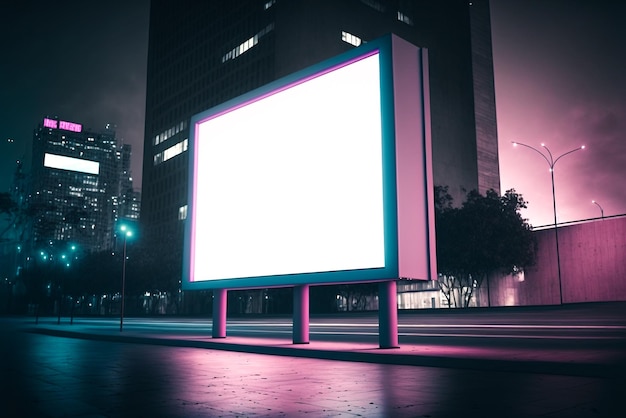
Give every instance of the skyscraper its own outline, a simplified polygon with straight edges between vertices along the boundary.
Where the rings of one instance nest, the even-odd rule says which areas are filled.
[[[117,218],[123,216],[133,217],[133,211],[124,207],[126,200],[132,200],[133,194],[129,163],[131,150],[129,145],[118,147],[115,131],[108,127],[100,131],[84,130],[81,124],[53,118],[45,118],[34,131],[32,166],[30,177],[30,204],[36,215],[32,225],[31,244],[33,251],[71,243],[80,246],[83,251],[97,251],[111,249],[114,243],[114,224]]]
[[[147,241],[179,248],[182,242],[183,221],[186,217],[188,161],[187,151],[189,122],[191,116],[272,81],[389,33],[393,33],[429,51],[429,59],[434,176],[435,185],[446,185],[457,202],[462,201],[465,192],[474,189],[483,192],[491,188],[499,190],[499,180],[489,5],[488,1],[446,0],[302,0],[296,1],[264,0],[214,1],[209,2],[153,0],[151,5],[143,176],[142,224]]]
[[[122,144],[118,149],[117,154],[117,158],[119,162],[119,170],[120,181],[118,209],[116,214],[117,218],[137,220],[139,219],[140,212],[141,192],[134,190],[131,169],[131,162],[132,148],[130,144]]]

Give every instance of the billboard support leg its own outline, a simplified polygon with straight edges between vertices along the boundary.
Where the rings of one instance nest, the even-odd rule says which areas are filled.
[[[397,296],[397,288],[395,280],[381,282],[379,285],[379,348],[398,348],[398,331]]]
[[[213,307],[212,330],[212,338],[225,338],[226,336],[227,291],[226,289],[213,289]]]
[[[303,285],[295,286],[293,290],[293,344],[309,344],[309,284]]]

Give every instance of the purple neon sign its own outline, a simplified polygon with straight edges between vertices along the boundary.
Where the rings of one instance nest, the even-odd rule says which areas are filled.
[[[43,125],[45,127],[56,129],[58,128],[58,122],[55,120],[44,118]]]
[[[74,132],[82,132],[82,125],[76,123],[65,121],[59,121],[47,118],[44,117],[43,126],[54,129],[61,129]]]

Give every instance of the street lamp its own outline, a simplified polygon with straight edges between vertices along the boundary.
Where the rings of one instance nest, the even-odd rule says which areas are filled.
[[[577,151],[585,149],[585,144],[562,154],[554,158],[548,147],[542,143],[541,146],[547,151],[547,155],[535,148],[529,145],[517,142],[512,142],[514,146],[522,146],[530,149],[538,153],[548,164],[550,168],[552,189],[553,204],[554,224],[556,246],[557,262],[559,288],[560,304],[563,304],[562,285],[559,245],[558,235],[557,216],[555,191],[554,172],[554,167],[558,160],[565,156]]]
[[[60,324],[61,318],[61,312],[64,300],[64,293],[63,295],[64,287],[64,283],[65,273],[61,272],[61,280],[59,289],[59,293],[58,312],[57,324]],[[65,263],[66,254],[61,254],[60,258],[62,263]],[[66,265],[69,266],[69,264]]]
[[[122,233],[124,238],[123,251],[123,258],[122,281],[121,306],[120,313],[120,332],[124,331],[123,330],[124,305],[125,291],[125,282],[126,260],[126,248],[127,238],[131,237],[133,234],[132,230],[126,225],[120,225],[120,230]]]
[[[599,208],[601,212],[601,216],[602,220],[604,218],[604,214],[602,206],[596,201],[594,200],[592,200],[592,204],[594,204],[599,207]]]

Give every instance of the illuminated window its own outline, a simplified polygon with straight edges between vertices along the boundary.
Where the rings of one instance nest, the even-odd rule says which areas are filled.
[[[185,220],[187,217],[187,212],[188,206],[186,205],[179,207],[178,218],[178,220]]]
[[[264,10],[266,10],[272,7],[276,2],[276,0],[268,0],[270,1],[266,1],[264,5]]]
[[[354,35],[344,31],[342,31],[342,41],[343,41],[357,47],[361,45],[362,41],[361,38],[358,37]]]
[[[408,25],[413,26],[413,20],[407,15],[399,11],[397,13],[397,19],[402,22]]]
[[[235,58],[248,51],[249,49],[258,44],[260,38],[273,30],[275,24],[271,23],[256,34],[233,49],[227,52],[222,58],[222,63]]]
[[[157,154],[153,156],[154,165],[157,165],[170,159],[182,153],[183,152],[187,151],[188,147],[188,139],[184,139],[184,140],[176,144]]]
[[[187,121],[182,121],[174,126],[169,128],[155,136],[153,141],[153,145],[157,145],[172,137],[182,131],[187,127]]]

